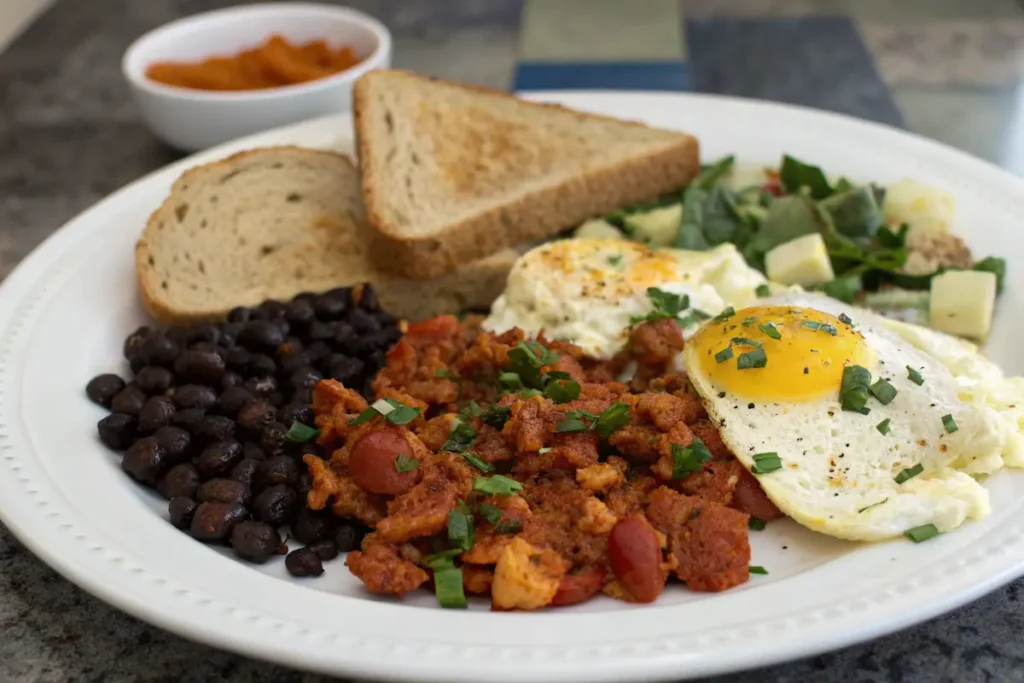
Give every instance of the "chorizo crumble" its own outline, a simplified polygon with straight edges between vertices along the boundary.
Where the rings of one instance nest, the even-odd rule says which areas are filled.
[[[336,380],[322,380],[314,389],[313,404],[320,445],[328,460],[310,454],[304,457],[313,481],[307,506],[358,520],[372,528],[359,550],[348,554],[347,567],[374,593],[398,596],[420,588],[432,588],[443,607],[465,607],[468,595],[490,596],[493,610],[526,610],[581,603],[600,593],[628,602],[652,602],[672,576],[696,591],[721,591],[745,582],[749,576],[749,527],[782,515],[724,445],[683,374],[672,371],[669,359],[683,347],[683,336],[674,319],[643,322],[633,330],[628,356],[603,363],[586,357],[570,342],[526,339],[518,328],[496,335],[447,315],[411,324],[406,335],[387,353],[387,362],[372,382],[373,404]],[[613,380],[629,360],[638,369],[630,386]]]

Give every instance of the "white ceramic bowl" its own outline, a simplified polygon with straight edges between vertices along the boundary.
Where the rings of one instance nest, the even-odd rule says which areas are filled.
[[[300,3],[277,3],[242,6],[199,14],[167,24],[138,38],[123,55],[122,69],[143,119],[157,136],[174,147],[192,152],[239,137],[315,117],[351,110],[352,86],[358,77],[369,70],[391,66],[391,35],[383,24],[362,12],[342,7]],[[259,45],[275,32],[296,43],[325,38],[333,47],[349,46],[362,61],[344,72],[308,83],[250,91],[206,91],[164,85],[145,77],[147,65],[159,61],[197,61],[215,54],[232,54]]]

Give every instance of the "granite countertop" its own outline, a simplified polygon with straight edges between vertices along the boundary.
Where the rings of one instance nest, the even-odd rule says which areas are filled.
[[[953,144],[1019,173],[1024,171],[1024,138],[1020,136],[1019,81],[1024,72],[1024,10],[1013,0],[859,0],[586,0],[544,0],[363,0],[349,3],[380,17],[394,33],[396,66],[505,89],[585,86],[722,92],[811,105],[906,127]],[[173,18],[231,3],[226,0],[61,0],[0,57],[0,278],[67,219],[126,183],[181,156],[157,142],[138,120],[118,71],[121,52],[134,37]],[[176,637],[112,609],[55,574],[0,526],[0,681],[319,681],[325,679],[225,653]],[[809,681],[846,682],[1024,681],[1024,604],[1018,598],[1024,582],[1016,582],[960,610],[899,634],[809,660],[713,679],[721,683]]]

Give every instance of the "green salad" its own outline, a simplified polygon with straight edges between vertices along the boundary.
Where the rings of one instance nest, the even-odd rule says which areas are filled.
[[[770,281],[821,291],[837,299],[886,312],[912,308],[926,316],[930,305],[929,291],[936,276],[952,271],[980,271],[994,274],[996,292],[1002,291],[1006,265],[1004,259],[993,257],[975,259],[961,239],[948,232],[954,210],[953,198],[943,190],[910,180],[900,180],[886,188],[873,183],[859,184],[843,177],[833,180],[819,167],[784,154],[778,168],[744,174],[735,169],[735,157],[731,155],[707,165],[687,187],[646,204],[625,207],[580,227],[575,236],[613,236],[612,232],[654,246],[703,251],[724,243],[734,243],[749,265],[766,274]],[[740,175],[748,176],[741,185]]]

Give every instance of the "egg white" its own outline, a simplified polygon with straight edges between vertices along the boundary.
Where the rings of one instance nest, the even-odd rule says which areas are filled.
[[[807,401],[749,401],[721,390],[691,361],[692,347],[686,351],[686,368],[711,417],[718,423],[723,440],[748,469],[754,470],[754,454],[777,452],[784,466],[775,472],[755,474],[768,496],[784,513],[813,530],[849,540],[880,540],[895,537],[912,528],[932,523],[941,531],[953,530],[967,519],[981,518],[990,512],[987,490],[956,465],[997,454],[1007,445],[998,415],[978,400],[965,400],[955,377],[946,366],[887,329],[878,316],[811,293],[787,293],[767,298],[764,303],[816,309],[838,317],[842,312],[849,316],[878,360],[871,379],[885,378],[897,389],[897,395],[887,406],[870,399],[868,415],[842,410],[837,390],[835,396]],[[901,471],[921,464],[923,473],[898,485],[894,479]],[[908,377],[907,365],[917,368],[926,381],[919,386]],[[944,415],[952,415],[958,430],[948,434],[942,420]],[[876,426],[888,417],[891,433],[883,435]]]
[[[741,306],[757,298],[753,291],[766,281],[762,274],[748,266],[732,244],[725,244],[706,252],[651,248],[634,242],[604,239],[567,239],[542,245],[524,254],[511,269],[505,291],[495,302],[482,327],[498,333],[516,326],[532,336],[543,332],[547,338],[571,340],[592,358],[609,358],[622,350],[627,342],[632,318],[649,314],[653,307],[646,289],[653,287],[669,293],[689,296],[690,307],[715,315],[728,306]],[[683,329],[684,338],[697,328],[698,323]]]

